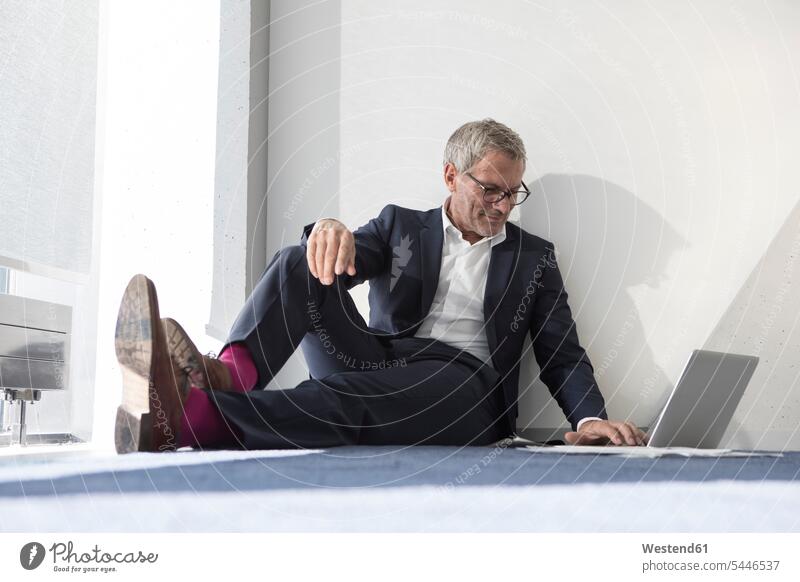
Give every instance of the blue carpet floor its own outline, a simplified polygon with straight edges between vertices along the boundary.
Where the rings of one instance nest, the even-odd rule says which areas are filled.
[[[0,497],[149,492],[212,492],[318,488],[362,488],[419,486],[460,487],[494,485],[519,486],[676,481],[703,482],[718,480],[759,481],[800,481],[800,453],[784,453],[782,457],[710,458],[665,457],[649,459],[601,455],[577,455],[535,454],[520,450],[478,447],[343,447],[318,451],[272,456],[269,452],[250,458],[234,460],[215,460],[198,464],[181,464],[181,457],[192,456],[193,452],[172,453],[175,465],[128,470],[123,463],[110,470],[95,468],[85,473],[77,463],[74,474],[39,479],[25,476],[25,470],[20,471],[19,479],[0,482]]]
[[[652,459],[597,455],[542,454],[512,449],[484,447],[345,447],[314,451],[190,451],[161,455],[145,454],[40,462],[0,462],[0,531],[671,531],[800,531],[800,453],[785,453],[780,457],[716,458],[663,457]]]

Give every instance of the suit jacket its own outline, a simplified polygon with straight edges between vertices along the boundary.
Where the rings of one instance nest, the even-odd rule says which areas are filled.
[[[487,338],[494,368],[499,372],[507,429],[514,431],[518,411],[519,371],[526,334],[530,335],[541,377],[574,429],[581,419],[587,417],[607,418],[604,401],[594,377],[592,366],[585,351],[580,345],[552,243],[529,233],[511,223],[506,223],[506,239],[492,248],[484,298],[484,311]],[[439,279],[443,246],[442,207],[421,212],[389,204],[381,212],[379,216],[354,232],[356,251],[354,276],[344,275],[338,278],[349,288],[369,280],[370,326],[375,333],[390,338],[413,336],[430,310]],[[304,227],[303,244],[312,228],[313,224]]]

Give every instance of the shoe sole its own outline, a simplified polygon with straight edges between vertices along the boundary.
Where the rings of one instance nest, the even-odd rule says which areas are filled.
[[[119,311],[115,335],[115,349],[123,378],[123,395],[122,402],[117,411],[115,427],[115,447],[119,454],[142,451],[167,451],[176,449],[183,401],[178,385],[183,373],[173,365],[167,350],[163,326],[160,321],[156,291],[152,282],[143,275],[136,275],[130,281],[123,296]]]

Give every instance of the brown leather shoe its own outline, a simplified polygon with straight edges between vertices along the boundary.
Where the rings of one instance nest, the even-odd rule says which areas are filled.
[[[188,376],[192,384],[199,388],[208,388],[216,390],[230,390],[232,386],[232,380],[230,372],[227,366],[215,357],[202,355],[187,333],[178,322],[170,318],[166,318],[162,320],[166,334],[168,347],[171,357]]]
[[[141,451],[164,451],[177,449],[183,408],[190,387],[188,377],[170,358],[163,326],[160,319],[156,291],[152,281],[143,275],[135,275],[129,283],[122,298],[117,321],[115,337],[115,349],[123,377],[123,398],[117,412],[115,431],[115,444],[118,453]]]

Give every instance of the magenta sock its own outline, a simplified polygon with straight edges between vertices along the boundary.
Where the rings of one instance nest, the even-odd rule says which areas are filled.
[[[243,343],[235,343],[229,345],[223,350],[218,359],[224,363],[230,371],[234,390],[242,392],[246,392],[254,388],[258,379],[258,373],[249,351]]]
[[[212,404],[207,393],[195,387],[191,387],[189,394],[184,404],[184,410],[179,437],[178,447],[189,446],[195,447],[200,446],[224,446],[236,443],[236,438],[232,431],[226,423],[218,409]]]

